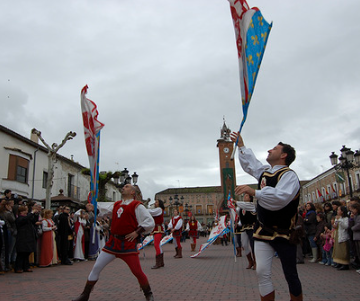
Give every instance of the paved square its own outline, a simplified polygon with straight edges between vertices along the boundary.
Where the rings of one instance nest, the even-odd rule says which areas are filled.
[[[257,285],[256,271],[246,270],[247,262],[246,257],[237,258],[235,263],[232,244],[226,246],[212,245],[196,258],[189,258],[194,253],[190,251],[190,240],[187,240],[183,245],[183,259],[172,258],[175,252],[173,244],[168,244],[163,247],[165,267],[155,270],[150,269],[155,263],[155,251],[152,245],[147,247],[140,253],[141,263],[144,271],[148,277],[156,301],[209,300],[260,300]],[[46,268],[36,268],[33,273],[26,273],[20,274],[8,273],[4,276],[0,276],[0,301],[49,300],[67,301],[71,300],[81,293],[94,262],[93,261],[75,263],[71,266],[57,266]],[[319,301],[334,300],[338,301],[347,300],[360,300],[358,289],[360,281],[360,275],[352,269],[348,271],[338,271],[334,268],[314,263],[309,263],[306,258],[306,263],[298,266],[299,275],[303,286],[304,300]],[[104,269],[91,295],[89,300],[99,301],[132,300],[136,301],[145,300],[136,279],[122,260],[116,259]],[[283,301],[290,301],[286,282],[283,276],[279,259],[274,257],[273,266],[273,280],[276,291],[276,300]],[[205,242],[206,238],[200,238],[200,242]],[[197,249],[201,246],[198,242]]]

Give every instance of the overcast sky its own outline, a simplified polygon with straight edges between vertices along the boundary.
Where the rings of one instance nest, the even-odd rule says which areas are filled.
[[[26,137],[34,127],[41,131],[48,144],[60,143],[68,131],[75,131],[78,135],[74,140],[68,141],[59,153],[64,156],[74,156],[74,160],[85,166],[89,165],[84,142],[79,92],[86,83],[89,87],[87,96],[98,105],[98,119],[106,125],[101,132],[100,170],[109,171],[121,170],[125,167],[139,174],[139,185],[145,198],[154,198],[155,193],[167,188],[221,185],[217,144],[224,117],[231,130],[238,131],[242,116],[238,65],[234,31],[228,0],[138,0],[76,1],[19,0],[0,2],[1,67],[0,74],[1,124]],[[246,146],[252,148],[259,159],[266,163],[267,151],[280,141],[293,145],[297,151],[297,158],[292,167],[302,180],[309,180],[331,167],[329,157],[331,151],[339,152],[343,144],[355,150],[360,148],[359,121],[360,77],[360,24],[358,20],[360,0],[308,0],[297,1],[263,0],[249,0],[248,5],[259,7],[265,19],[273,24],[246,121],[242,133]],[[255,179],[245,174],[237,161],[237,184],[255,183]]]

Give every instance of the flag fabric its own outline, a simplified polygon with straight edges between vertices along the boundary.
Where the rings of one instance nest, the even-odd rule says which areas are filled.
[[[142,250],[144,247],[148,245],[154,240],[153,235],[150,235],[146,236],[144,240],[143,239],[142,243],[138,243],[137,248],[138,246],[138,250]]]
[[[227,203],[227,207],[229,208],[230,214],[230,228],[232,235],[233,244],[233,248],[235,259],[236,262],[236,251],[235,238],[234,234],[235,230],[236,210],[235,205],[234,206],[233,200],[231,196],[231,192],[229,191]]]
[[[337,197],[337,193],[335,188],[334,185],[334,184],[331,185],[332,193],[333,198],[336,198]]]
[[[206,243],[202,244],[200,247],[198,252],[190,257],[192,258],[196,258],[198,256],[207,248],[221,235],[223,235],[229,232],[229,230],[226,226],[225,222],[226,216],[222,216],[219,221],[218,225],[213,228],[210,234],[209,238]]]
[[[173,237],[172,233],[163,237],[160,243],[160,246],[162,246],[169,242],[173,239]]]
[[[317,189],[317,197],[322,203],[324,200],[324,199],[319,189]]]
[[[325,200],[326,200],[330,197],[329,193],[326,186],[325,188],[324,186],[325,192]]]
[[[336,181],[340,183],[344,183],[345,181],[345,176],[343,172],[336,172],[335,175]]]
[[[263,17],[260,11],[257,7],[250,8],[246,1],[247,0],[229,0],[231,13],[235,30],[236,42],[238,55],[241,91],[242,102],[243,118],[241,123],[239,132],[241,132],[243,126],[246,120],[249,106],[253,93],[258,73],[265,49],[268,38],[272,25],[267,22]]]
[[[86,84],[81,91],[81,107],[83,120],[85,141],[86,148],[89,160],[90,168],[90,191],[88,201],[94,205],[95,218],[94,222],[96,222],[97,202],[98,192],[99,170],[100,136],[100,131],[105,125],[96,119],[98,115],[97,106],[94,102],[86,97],[88,87]]]

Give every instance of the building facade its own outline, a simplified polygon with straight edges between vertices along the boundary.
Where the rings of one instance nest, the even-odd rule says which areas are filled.
[[[10,189],[12,193],[25,199],[37,201],[44,203],[46,195],[46,185],[48,174],[48,150],[38,143],[37,137],[33,134],[30,139],[24,137],[5,127],[0,125],[0,192],[3,193],[6,189]],[[90,177],[82,173],[85,167],[74,161],[56,153],[56,159],[54,163],[54,171],[53,184],[51,192],[51,198],[59,196],[59,193],[71,201],[86,204],[90,187]],[[115,201],[121,198],[120,192],[110,181],[107,185],[106,196],[108,200]],[[51,208],[54,210],[58,203],[54,201]]]
[[[344,200],[346,201],[350,199],[350,184],[351,186],[351,190],[353,195],[360,195],[360,168],[355,168],[349,171],[349,177],[345,171],[336,170],[333,166],[332,168],[326,171],[307,182],[302,185],[302,202],[305,203],[309,201],[315,203],[321,203],[326,201],[328,202],[334,200]]]

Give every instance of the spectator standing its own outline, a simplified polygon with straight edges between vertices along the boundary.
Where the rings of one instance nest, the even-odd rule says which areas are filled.
[[[350,257],[349,242],[350,238],[348,232],[349,223],[349,219],[347,215],[347,210],[345,206],[341,206],[337,208],[337,214],[335,218],[334,227],[336,229],[335,234],[335,241],[333,249],[333,260],[336,264],[335,267],[339,270],[349,270]]]
[[[297,249],[296,254],[297,260],[297,264],[304,264],[304,247],[303,249],[305,239],[304,222],[304,220],[302,216],[302,212],[300,207],[298,207],[298,213],[296,225],[296,231],[297,231],[299,236],[299,240],[297,244]]]
[[[351,228],[353,236],[353,240],[356,258],[360,258],[360,208],[360,204],[356,202],[350,205],[350,209],[351,213],[349,223],[349,227]],[[356,272],[360,273],[360,269],[357,269]]]
[[[312,253],[313,258],[309,261],[313,263],[317,261],[318,252],[317,251],[317,245],[314,239],[316,232],[316,222],[317,224],[316,217],[316,213],[314,204],[310,202],[309,201],[306,205],[306,214],[304,220],[305,232],[309,241]]]
[[[340,207],[341,206],[341,202],[336,200],[334,200],[334,202],[333,200],[331,204],[332,208],[332,215],[334,218],[337,214],[337,210],[339,206]]]
[[[79,261],[84,261],[85,259],[85,254],[86,250],[85,243],[85,228],[87,225],[86,217],[86,213],[85,210],[81,209],[75,213],[76,218],[75,227],[75,234],[74,255],[74,260]]]
[[[333,213],[331,203],[327,202],[328,203],[325,203],[323,207],[324,211],[324,219],[326,224],[330,224],[331,226],[331,220]]]
[[[323,213],[318,213],[316,217],[317,222],[316,227],[316,232],[314,238],[314,240],[317,246],[318,251],[317,252],[317,260],[319,260],[319,262],[322,262],[322,250],[323,242],[321,239],[321,235],[324,231],[325,224],[324,215]]]
[[[332,254],[333,250],[334,239],[333,238],[333,233],[331,229],[331,223],[327,223],[324,227],[324,231],[321,235],[321,239],[324,243],[323,244],[323,253],[322,258],[323,258],[321,262],[318,263],[323,264],[327,266],[333,266]]]
[[[16,219],[13,213],[12,208],[10,204],[11,200],[5,200],[0,207],[0,217],[5,223],[3,228],[6,232],[4,236],[5,254],[5,271],[9,271],[11,268],[10,263],[14,269],[14,265],[16,258],[16,251],[15,246],[17,233],[17,229],[15,221]]]
[[[33,252],[35,252],[36,246],[36,238],[34,229],[33,224],[33,218],[32,214],[28,214],[28,206],[20,206],[18,209],[19,216],[16,220],[17,232],[16,248],[17,254],[15,265],[15,273],[32,272],[31,268],[30,270],[29,255]]]
[[[90,227],[89,230],[89,240],[87,244],[88,246],[88,250],[86,258],[90,260],[95,260],[97,257],[99,253],[99,232],[97,228],[95,222],[95,216],[94,205],[90,203],[86,203],[86,211],[88,215],[88,219]]]
[[[4,269],[2,263],[2,257],[3,241],[3,226],[5,225],[5,221],[3,221],[0,217],[0,275],[4,275]]]
[[[69,235],[73,235],[73,231],[71,227],[69,212],[70,214],[70,207],[66,206],[63,210],[63,211],[59,216],[58,226],[59,242],[59,246],[61,262],[62,265],[72,265],[73,263],[69,260],[68,256],[69,244]]]
[[[58,257],[55,238],[55,232],[56,228],[55,223],[52,219],[53,213],[49,208],[44,211],[44,218],[42,221],[42,226],[43,232],[41,242],[41,248],[39,266],[42,267],[47,267],[58,264]]]

